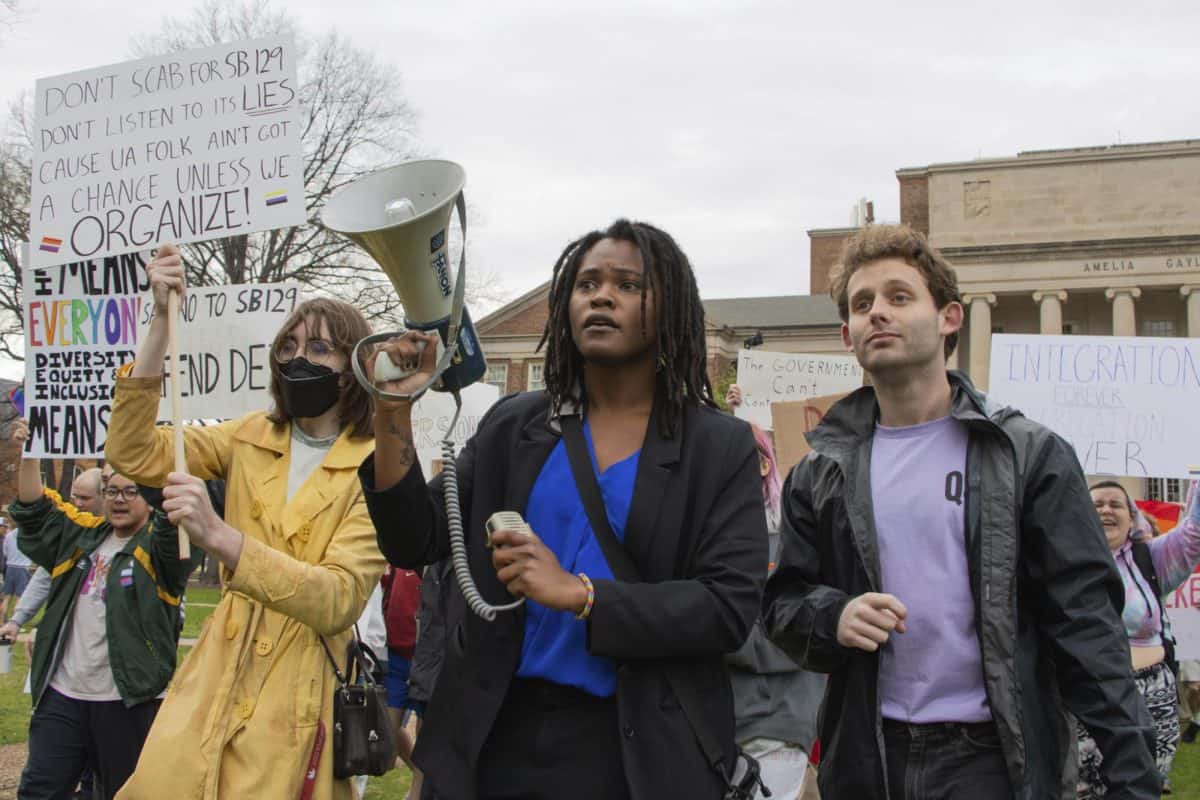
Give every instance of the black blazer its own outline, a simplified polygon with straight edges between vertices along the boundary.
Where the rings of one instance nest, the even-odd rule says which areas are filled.
[[[688,408],[675,438],[662,438],[652,417],[643,446],[624,541],[646,582],[635,584],[596,579],[594,608],[587,623],[589,652],[618,662],[617,707],[626,779],[634,800],[665,797],[720,798],[724,787],[709,765],[666,679],[664,667],[673,662],[676,674],[696,687],[702,702],[701,721],[722,745],[730,767],[736,754],[732,694],[722,655],[741,646],[758,614],[767,565],[767,538],[756,447],[748,424],[713,409],[696,405]],[[414,758],[442,800],[474,800],[477,762],[519,663],[524,631],[524,610],[486,622],[469,611],[460,590],[448,591],[445,661],[425,718]],[[491,409],[456,461],[471,571],[484,597],[495,604],[511,601],[483,545],[484,521],[497,510],[524,511],[534,482],[561,435],[550,423],[548,395],[541,392],[506,396]],[[440,476],[427,486],[418,465],[388,491],[375,492],[372,455],[359,471],[381,550],[393,565],[413,569],[450,555]]]

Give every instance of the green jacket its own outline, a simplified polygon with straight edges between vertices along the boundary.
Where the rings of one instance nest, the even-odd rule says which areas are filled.
[[[152,699],[162,693],[174,674],[181,598],[193,563],[178,557],[178,533],[163,514],[152,512],[151,521],[114,555],[107,580],[106,628],[110,662],[117,688],[127,708]],[[52,574],[51,591],[35,643],[31,672],[31,688],[34,705],[38,704],[58,664],[81,586],[91,568],[91,555],[113,531],[106,519],[79,510],[62,500],[58,493],[46,488],[44,497],[29,505],[15,500],[9,508],[21,528],[20,550]],[[122,572],[132,571],[132,581],[122,586]]]

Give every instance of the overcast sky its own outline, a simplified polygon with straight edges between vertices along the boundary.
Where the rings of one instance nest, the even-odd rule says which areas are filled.
[[[336,28],[354,44],[374,51],[400,71],[407,96],[419,114],[420,145],[428,153],[462,162],[468,173],[467,194],[478,217],[471,232],[474,267],[497,275],[511,298],[547,279],[554,259],[569,240],[622,215],[654,222],[676,236],[693,261],[704,297],[807,293],[809,228],[845,226],[857,197],[874,199],[877,219],[898,219],[896,168],[1011,154],[1024,150],[1199,137],[1200,4],[1108,2],[876,3],[540,0],[403,2],[306,0],[283,5],[309,33]],[[43,77],[128,59],[131,35],[158,31],[168,6],[110,0],[102,8],[80,0],[22,0],[23,16],[0,43],[0,97],[11,98]]]

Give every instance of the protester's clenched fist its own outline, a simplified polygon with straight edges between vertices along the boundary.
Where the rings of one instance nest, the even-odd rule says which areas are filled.
[[[513,596],[528,598],[551,609],[576,613],[582,611],[587,599],[587,591],[580,578],[563,570],[554,553],[531,531],[496,531],[491,538],[493,564],[497,571],[497,575]]]
[[[163,489],[163,508],[172,524],[186,529],[188,536],[203,548],[208,541],[224,523],[212,507],[211,500],[204,482],[199,478],[186,473],[172,472],[167,475],[167,482]]]
[[[185,288],[185,274],[181,252],[178,247],[172,244],[163,244],[157,248],[154,258],[146,267],[154,302],[155,313],[162,316],[167,313],[170,292],[177,291],[182,299]]]
[[[866,593],[851,600],[843,610],[837,626],[837,642],[843,646],[874,652],[887,641],[892,632],[901,633],[905,631],[904,620],[908,612],[905,607],[894,595],[879,593]]]
[[[29,437],[29,433],[28,424],[26,420],[22,418],[18,418],[13,424],[11,435],[13,441],[23,450]]]
[[[397,394],[408,395],[420,389],[433,373],[437,363],[440,338],[437,334],[429,334],[416,330],[410,330],[398,337],[394,337],[376,345],[374,349],[363,355],[363,367],[371,383],[381,390]],[[395,371],[410,373],[402,377],[392,377]]]
[[[725,399],[726,404],[729,409],[733,410],[743,404],[743,396],[741,388],[738,384],[731,384],[727,391]]]

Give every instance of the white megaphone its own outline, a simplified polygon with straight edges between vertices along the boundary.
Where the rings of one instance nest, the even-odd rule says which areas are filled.
[[[484,376],[487,367],[474,329],[465,308],[465,173],[461,166],[451,161],[430,160],[410,162],[377,171],[346,185],[329,199],[321,215],[324,226],[357,242],[380,265],[398,293],[405,310],[406,327],[440,334],[438,364],[425,384],[407,396],[385,391],[373,386],[363,371],[359,354],[363,347],[391,338],[398,333],[381,333],[366,337],[356,345],[350,363],[360,384],[376,397],[412,399],[430,388],[453,393],[457,408],[443,440],[443,489],[453,568],[469,608],[484,619],[494,620],[498,612],[518,609],[524,598],[500,605],[490,604],[482,595],[471,577],[459,502],[453,433],[462,407],[460,390]],[[464,240],[456,277],[452,288],[447,255],[447,230],[453,210],[457,209]],[[397,368],[382,351],[375,359],[375,377],[390,381],[410,373]]]
[[[440,334],[438,366],[424,386],[406,397],[418,396],[427,388],[455,393],[484,376],[487,366],[465,304],[465,171],[457,163],[441,160],[425,160],[405,163],[373,172],[341,188],[328,200],[321,214],[322,225],[355,241],[378,263],[396,290],[404,307],[406,328]],[[457,207],[464,238],[457,274],[452,284],[448,255],[447,231],[452,213]],[[395,332],[372,335],[359,342],[350,361],[356,376],[366,390],[376,395],[400,397],[372,386],[360,366],[359,349],[400,334]],[[404,377],[407,373],[394,366],[382,352],[376,359],[376,375],[384,381]]]

